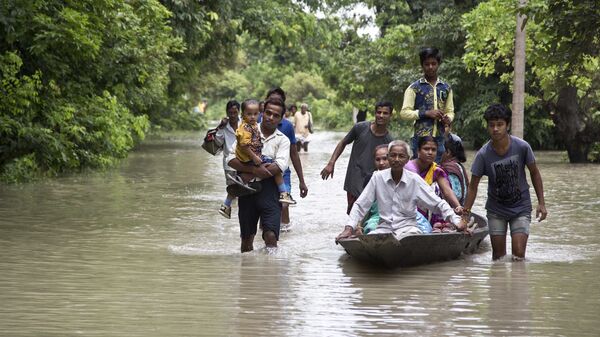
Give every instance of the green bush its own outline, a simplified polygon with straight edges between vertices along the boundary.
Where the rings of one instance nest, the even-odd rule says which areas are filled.
[[[134,115],[112,95],[106,91],[99,95],[75,98],[65,98],[52,80],[45,87],[40,80],[43,74],[38,71],[33,76],[18,75],[23,64],[21,58],[15,53],[8,52],[0,56],[0,70],[3,74],[0,91],[0,180],[7,182],[15,182],[28,180],[35,176],[54,175],[88,167],[103,168],[112,165],[120,159],[125,157],[136,141],[142,140],[149,125],[147,117]]]
[[[600,163],[600,143],[596,142],[591,147],[591,149],[589,153],[588,158],[591,162]]]

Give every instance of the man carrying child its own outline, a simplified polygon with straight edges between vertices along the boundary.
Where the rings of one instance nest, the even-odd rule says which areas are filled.
[[[272,158],[262,155],[262,150],[263,146],[257,121],[259,117],[259,104],[257,100],[249,99],[242,102],[242,114],[243,122],[236,131],[236,143],[235,154],[237,159],[243,164],[252,163],[256,166],[260,166],[264,163],[273,163]],[[281,172],[273,174],[279,193],[279,202],[291,204],[295,204],[286,188]],[[255,178],[253,174],[246,172],[242,172],[238,175],[231,177],[235,182],[251,191],[256,191],[246,184]]]
[[[267,248],[276,248],[280,230],[281,206],[279,199],[279,192],[274,176],[279,175],[288,167],[290,148],[290,140],[276,128],[283,117],[285,106],[281,100],[266,100],[262,121],[258,128],[262,145],[262,156],[270,158],[272,162],[257,166],[252,163],[243,163],[233,155],[228,158],[229,165],[238,171],[251,174],[261,180],[257,182],[261,187],[257,193],[239,197],[239,210],[238,215],[241,235],[241,252],[252,251],[254,238],[257,232],[257,226],[260,219],[262,226],[262,237]]]

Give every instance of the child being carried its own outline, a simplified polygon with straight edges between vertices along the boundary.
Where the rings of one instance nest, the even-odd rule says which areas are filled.
[[[272,163],[273,159],[262,155],[262,145],[260,130],[257,122],[259,117],[259,102],[252,99],[248,99],[243,102],[241,106],[242,110],[242,117],[243,121],[236,131],[236,143],[235,154],[237,159],[243,163],[252,163],[257,166],[268,163]],[[279,195],[279,202],[286,204],[294,204],[296,203],[290,196],[286,189],[283,177],[281,171],[273,176],[278,187]],[[231,177],[235,182],[250,190],[254,189],[247,184],[255,178],[251,173],[238,172],[236,176]]]

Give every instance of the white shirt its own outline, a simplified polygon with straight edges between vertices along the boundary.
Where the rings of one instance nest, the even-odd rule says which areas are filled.
[[[310,135],[309,129],[308,128],[309,122],[312,123],[312,118],[311,113],[307,111],[304,115],[299,110],[294,116],[294,129],[296,137],[301,137],[305,139]]]
[[[356,228],[357,224],[361,222],[375,200],[377,201],[380,217],[378,228],[385,228],[395,231],[401,228],[413,227],[417,228],[416,216],[417,206],[423,209],[428,209],[436,213],[442,214],[443,218],[454,224],[459,224],[460,218],[446,202],[440,198],[432,191],[430,187],[418,174],[404,169],[400,181],[397,185],[392,177],[391,169],[384,170],[375,172],[352,208],[347,225]]]
[[[225,127],[217,130],[215,137],[218,141],[223,143],[223,166],[224,170],[233,170],[227,163],[227,158],[235,149],[234,145],[236,141],[235,131],[228,122]]]
[[[271,158],[275,164],[279,167],[282,173],[287,169],[290,157],[290,142],[287,136],[277,129],[268,137],[265,138],[259,124],[259,128],[261,135],[261,140],[263,144],[262,155]],[[227,157],[226,162],[228,163],[235,158],[235,151],[232,151]],[[233,149],[235,149],[236,143],[235,141],[233,144]]]

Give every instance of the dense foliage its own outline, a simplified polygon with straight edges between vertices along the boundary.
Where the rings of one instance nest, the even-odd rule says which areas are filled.
[[[181,48],[181,42],[171,35],[171,28],[165,24],[170,13],[156,1],[131,2],[111,1],[4,1],[0,6],[1,35],[0,40],[0,67],[2,74],[0,109],[0,180],[16,181],[32,177],[38,173],[54,174],[84,167],[104,167],[125,156],[134,144],[134,140],[143,136],[148,126],[147,112],[151,106],[165,100],[164,89],[168,82],[169,53]]]
[[[516,1],[336,0],[211,0],[201,1],[147,0],[117,1],[6,0],[0,4],[0,181],[17,181],[76,170],[107,167],[124,157],[149,129],[198,129],[206,126],[206,119],[222,117],[227,99],[263,98],[269,87],[282,86],[288,93],[288,104],[308,102],[316,122],[326,128],[348,128],[354,107],[372,112],[375,101],[388,98],[399,110],[405,88],[421,74],[417,53],[422,46],[437,46],[445,55],[439,74],[453,85],[457,117],[452,129],[478,148],[487,138],[482,117],[485,106],[496,101],[510,105]],[[528,15],[525,138],[536,148],[565,148],[572,162],[599,160],[600,125],[599,88],[600,12],[595,0],[529,0],[523,11]],[[411,135],[411,123],[395,120],[393,127],[398,138]],[[358,4],[373,9],[375,18],[348,13]],[[358,31],[370,22],[378,26],[379,36],[361,35]],[[192,109],[202,99],[208,99],[208,116],[197,115]]]
[[[539,142],[550,140],[549,134],[540,133],[544,125],[553,126],[560,142],[567,150],[571,162],[585,162],[591,159],[599,160],[593,152],[589,155],[594,143],[600,142],[600,24],[600,8],[595,0],[570,1],[564,0],[553,1],[539,0],[529,0],[524,12],[528,15],[527,30],[528,95],[526,102],[528,115],[526,121],[535,123],[534,134]],[[481,4],[471,12],[464,16],[464,23],[469,37],[464,60],[468,67],[475,70],[482,76],[499,76],[502,83],[510,83],[512,79],[513,38],[511,31],[517,9],[516,4],[504,1],[493,0]]]

